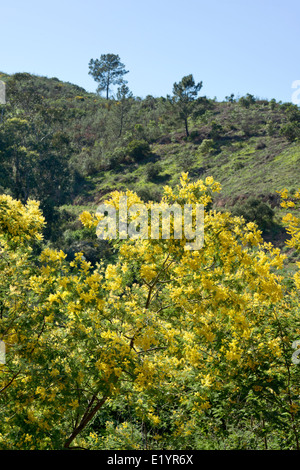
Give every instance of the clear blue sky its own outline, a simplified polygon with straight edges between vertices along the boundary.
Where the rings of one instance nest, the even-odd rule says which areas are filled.
[[[97,85],[88,74],[88,63],[91,58],[99,58],[101,54],[110,53],[118,54],[129,72],[126,76],[129,87],[135,96],[165,96],[172,93],[173,83],[178,81],[184,76],[192,73],[196,82],[203,80],[202,95],[221,100],[231,93],[240,96],[250,93],[257,97],[292,102],[292,83],[300,78],[299,48],[300,44],[300,0],[294,0],[163,0],[116,0],[112,1],[92,0],[15,0],[11,2],[0,0],[0,71],[7,73],[27,72],[42,76],[53,77],[76,84],[94,93]]]

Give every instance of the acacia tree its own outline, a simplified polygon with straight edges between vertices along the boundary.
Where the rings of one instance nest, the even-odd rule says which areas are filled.
[[[99,85],[98,84],[97,91],[100,93],[105,90],[107,100],[109,97],[110,87],[113,85],[120,85],[126,83],[122,77],[129,72],[125,69],[125,65],[121,63],[119,55],[108,53],[110,54],[102,54],[99,59],[91,59],[89,63],[89,73]]]
[[[174,83],[173,88],[173,100],[177,107],[177,109],[180,119],[183,119],[185,126],[186,136],[189,137],[188,122],[188,118],[190,115],[193,108],[194,101],[202,87],[202,81],[196,84],[192,74],[184,76],[179,83]]]
[[[79,252],[70,264],[62,251],[45,249],[36,263],[31,258],[30,241],[39,238],[43,220],[36,205],[30,202],[26,207],[8,197],[0,197],[0,313],[0,338],[7,346],[6,364],[0,364],[0,449],[57,449],[79,447],[94,449],[108,448],[113,445],[136,448],[130,433],[119,436],[114,445],[108,441],[115,430],[110,427],[104,439],[91,429],[94,417],[119,402],[124,410],[130,405],[139,419],[152,429],[153,436],[158,435],[164,447],[199,448],[198,436],[208,436],[207,441],[217,445],[225,435],[230,447],[232,428],[253,433],[267,446],[266,435],[271,436],[275,444],[287,449],[299,448],[299,366],[292,367],[292,342],[299,331],[299,272],[295,277],[295,286],[286,293],[278,272],[284,261],[279,249],[264,243],[256,226],[230,214],[208,210],[213,193],[221,188],[210,176],[205,181],[189,182],[187,174],[183,174],[179,188],[165,187],[162,204],[200,203],[205,206],[205,243],[202,250],[185,250],[186,239],[139,239],[117,240],[118,254],[115,264],[91,266]],[[299,219],[287,217],[286,221],[295,247],[299,246]],[[97,215],[85,212],[79,216],[84,226],[96,229],[99,219]],[[122,193],[113,192],[108,202],[118,210]],[[128,208],[141,202],[137,195],[127,191]]]

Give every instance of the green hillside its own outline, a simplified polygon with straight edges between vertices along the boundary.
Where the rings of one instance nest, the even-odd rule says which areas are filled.
[[[134,97],[130,91],[108,99],[87,91],[73,84],[56,79],[20,73],[11,76],[1,73],[0,78],[7,84],[7,105],[1,107],[0,147],[1,165],[0,190],[24,201],[30,198],[39,199],[48,223],[45,235],[47,241],[71,253],[80,246],[92,260],[100,254],[95,248],[95,240],[91,242],[78,221],[78,215],[82,210],[95,208],[112,190],[133,190],[144,200],[159,200],[165,185],[176,186],[182,172],[188,172],[192,180],[213,176],[223,187],[214,202],[216,208],[241,213],[255,219],[264,232],[264,236],[275,244],[282,244],[283,230],[277,217],[279,200],[277,190],[284,188],[294,191],[299,186],[300,148],[300,111],[296,105],[259,99],[249,94],[238,99],[231,95],[221,102],[201,96],[194,99],[188,115],[188,133],[174,97]]]

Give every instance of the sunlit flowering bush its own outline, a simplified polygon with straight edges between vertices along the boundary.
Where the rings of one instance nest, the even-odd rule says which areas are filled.
[[[67,262],[65,253],[46,248],[39,257],[32,257],[32,242],[41,237],[43,218],[35,202],[24,206],[4,196],[0,202],[1,252],[0,337],[7,345],[6,362],[0,366],[0,449],[59,449],[75,447],[93,449],[139,449],[264,448],[299,449],[299,365],[292,362],[292,343],[300,337],[299,294],[299,270],[290,283],[285,283],[282,272],[285,257],[280,250],[265,242],[256,226],[226,212],[210,210],[213,194],[222,188],[212,177],[192,183],[184,173],[177,189],[165,188],[162,204],[203,204],[205,208],[204,220],[205,242],[201,250],[185,250],[186,239],[134,239],[112,241],[117,251],[117,261],[113,264],[91,266],[79,252],[72,262]],[[285,218],[291,237],[289,245],[299,248],[299,218]],[[96,230],[99,218],[86,212],[80,217],[83,225]],[[121,193],[113,192],[108,202],[117,209]],[[129,205],[142,201],[133,193],[126,192]]]

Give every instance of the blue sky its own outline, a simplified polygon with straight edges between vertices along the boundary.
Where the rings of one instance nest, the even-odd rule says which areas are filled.
[[[97,85],[88,73],[88,63],[91,58],[99,58],[101,54],[110,53],[118,54],[129,72],[126,76],[129,87],[135,96],[165,96],[172,93],[173,83],[179,81],[184,76],[192,73],[196,82],[203,81],[202,95],[221,100],[232,93],[239,97],[249,93],[261,98],[292,101],[292,83],[300,79],[299,42],[300,0],[190,0],[186,2],[182,0],[117,0],[113,1],[91,0],[15,0],[11,2],[0,0],[0,71],[7,73],[27,72],[42,76],[53,77],[76,84],[94,93]]]

